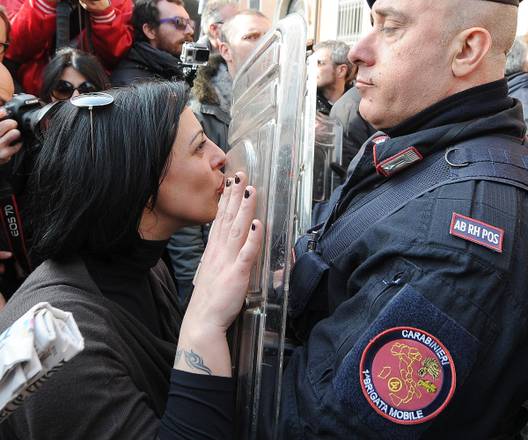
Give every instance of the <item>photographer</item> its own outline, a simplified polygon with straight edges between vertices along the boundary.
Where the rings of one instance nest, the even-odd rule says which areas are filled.
[[[26,0],[12,21],[11,42],[6,58],[19,65],[17,72],[17,77],[26,92],[36,95],[40,92],[42,81],[42,73],[55,49],[56,19],[57,2],[53,0]],[[74,17],[80,16],[82,21],[83,16],[88,15],[86,29],[80,31],[78,38],[78,47],[85,50],[92,49],[107,69],[112,69],[132,44],[133,34],[129,22],[132,12],[132,0],[86,0],[81,2],[72,4],[79,14],[73,13]],[[82,23],[76,23],[80,29]],[[85,10],[88,14],[82,14]]]
[[[19,151],[22,146],[21,138],[21,134],[17,127],[17,122],[11,119],[4,119],[6,115],[4,110],[0,107],[0,166],[8,163],[13,156]],[[14,86],[13,81],[6,67],[0,64],[0,106],[2,106],[11,99],[14,91]],[[0,252],[0,276],[5,272],[5,266],[2,260],[6,260],[12,258],[12,253],[2,249]],[[5,303],[4,292],[0,290],[0,311]]]

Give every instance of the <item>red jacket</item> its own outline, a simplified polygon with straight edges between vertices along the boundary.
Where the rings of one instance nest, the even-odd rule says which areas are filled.
[[[23,4],[25,2],[22,0],[3,0],[2,5],[5,9],[8,17],[11,21]]]
[[[17,74],[17,78],[26,92],[38,95],[42,84],[42,73],[52,55],[56,26],[55,4],[46,0],[26,0],[12,21],[11,43],[5,57],[20,65]],[[111,5],[103,11],[89,14],[92,28],[91,39],[95,53],[107,69],[113,68],[133,43],[133,31],[130,21],[133,7],[132,0],[113,0]],[[82,31],[81,37],[84,42],[84,47],[90,47],[87,40],[86,32]]]

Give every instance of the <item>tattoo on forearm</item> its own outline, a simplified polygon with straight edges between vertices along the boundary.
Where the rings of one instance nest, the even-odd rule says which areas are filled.
[[[178,349],[176,353],[174,366],[176,366],[181,358],[183,353],[186,363],[190,368],[199,370],[209,375],[213,375],[211,369],[207,367],[204,363],[202,358],[196,353],[192,349],[189,351]]]

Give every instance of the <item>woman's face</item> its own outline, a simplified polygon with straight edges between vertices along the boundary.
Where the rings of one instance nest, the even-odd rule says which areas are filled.
[[[156,204],[153,210],[146,209],[141,220],[140,231],[145,239],[160,240],[169,238],[177,229],[187,225],[207,223],[215,217],[219,199],[224,187],[224,176],[221,169],[224,165],[225,154],[219,147],[206,137],[200,124],[190,109],[186,108],[180,116],[178,132],[172,147],[170,164],[165,177],[161,183]]]
[[[60,78],[51,93],[51,98],[52,102],[65,100],[83,93],[92,92],[98,89],[91,83],[77,70],[70,66],[68,66],[63,71]]]

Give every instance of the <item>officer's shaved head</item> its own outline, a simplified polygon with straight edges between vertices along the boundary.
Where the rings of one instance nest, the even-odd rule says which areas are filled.
[[[516,33],[518,7],[513,5],[490,1],[476,0],[465,0],[462,2],[458,0],[443,0],[446,4],[449,17],[448,33],[457,33],[472,27],[482,27],[490,32],[492,39],[491,54],[496,55],[506,55],[509,50],[512,46]]]
[[[359,110],[362,116],[376,128],[390,128],[449,96],[470,88],[504,78],[506,55],[514,39],[518,7],[513,5],[481,0],[376,0],[372,7],[373,30],[354,45],[349,54],[350,61],[358,65],[357,86],[362,96]]]

